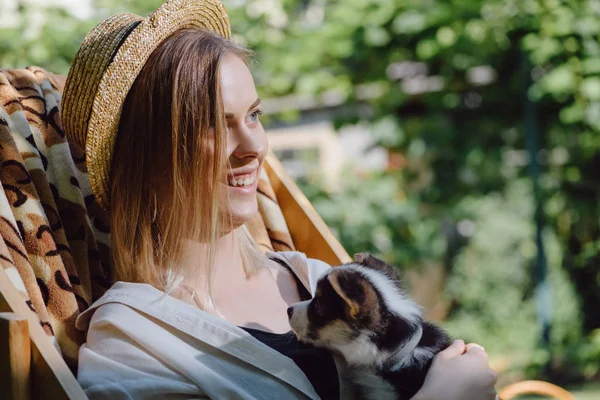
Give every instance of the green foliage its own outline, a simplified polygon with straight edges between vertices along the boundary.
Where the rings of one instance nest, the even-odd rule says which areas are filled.
[[[448,296],[454,307],[449,325],[497,343],[497,350],[534,348],[540,334],[536,319],[533,273],[535,254],[533,214],[535,199],[530,190],[515,191],[513,182],[529,177],[525,112],[526,99],[535,103],[535,115],[528,117],[539,122],[542,150],[534,156],[542,163],[540,193],[546,224],[544,237],[554,304],[552,343],[557,360],[570,346],[579,344],[579,337],[600,326],[598,283],[600,279],[599,203],[600,133],[600,46],[598,42],[600,11],[597,1],[526,0],[415,1],[344,0],[340,1],[283,2],[280,10],[265,9],[241,23],[242,31],[252,30],[253,34],[245,36],[246,43],[257,49],[256,77],[263,93],[273,96],[302,93],[318,97],[334,92],[349,104],[367,104],[374,137],[385,147],[406,157],[407,165],[396,176],[351,180],[343,194],[311,196],[328,223],[332,224],[345,246],[351,251],[369,249],[403,265],[415,265],[432,257],[444,260],[450,272]],[[472,238],[453,239],[452,229],[444,229],[445,224],[458,225],[468,209],[478,229]],[[532,351],[522,361],[541,368],[549,355]],[[272,13],[285,13],[282,24],[274,24]],[[337,126],[357,120],[354,114],[337,122]],[[504,202],[518,198],[520,205],[509,206]],[[467,279],[471,272],[483,275],[481,279]],[[240,14],[248,12],[253,2],[247,2]],[[481,263],[473,272],[465,268]],[[273,33],[279,40],[266,40]]]
[[[85,34],[91,30],[94,25],[92,21],[82,21],[75,18],[64,9],[59,7],[48,7],[43,10],[43,20],[38,20],[33,18],[36,5],[31,4],[21,5],[20,17],[14,20],[12,24],[6,26],[0,25],[0,67],[5,68],[22,68],[29,65],[37,65],[42,66],[50,71],[61,74],[66,74],[77,49]],[[6,10],[0,10],[0,16],[2,16]]]
[[[443,324],[453,336],[480,343],[498,360],[509,363],[512,369],[529,371],[534,376],[548,362],[550,354],[539,346],[541,333],[536,310],[537,304],[534,270],[536,252],[531,183],[524,179],[511,182],[502,192],[489,193],[485,196],[467,196],[448,212],[459,228],[447,236],[458,235],[454,240],[464,244],[457,256],[452,259],[445,296],[453,305],[450,316]],[[331,194],[318,189],[319,185],[301,182],[302,188],[351,254],[367,250],[380,255],[403,269],[428,260],[444,260],[450,242],[444,236],[444,223],[427,215],[426,210],[406,195],[398,181],[388,174],[374,175],[357,177],[348,175],[343,181],[343,191]],[[555,233],[548,228],[543,235],[549,262],[549,284],[552,292],[551,331],[551,345],[556,368],[580,368],[590,377],[598,373],[594,339],[581,348],[581,307],[573,284],[562,267],[562,249]]]
[[[589,378],[597,376],[600,371],[600,366],[598,362],[600,358],[600,329],[596,329],[592,331],[581,345],[572,347],[572,353],[569,355],[575,360],[573,360],[577,365],[581,365],[584,375]]]
[[[541,333],[536,314],[536,289],[533,269],[536,253],[530,183],[521,180],[510,183],[503,193],[494,193],[484,197],[466,197],[456,207],[453,211],[462,224],[472,224],[472,236],[466,246],[455,259],[452,272],[447,284],[447,294],[458,306],[446,326],[455,336],[482,343],[492,354],[501,354],[509,359],[516,365],[525,365],[536,362],[535,357],[547,358],[547,354],[532,351],[539,343]],[[552,350],[556,356],[567,352],[568,346],[581,341],[581,317],[580,306],[573,286],[561,265],[562,250],[554,232],[546,230],[544,236],[545,247],[549,262],[549,272],[548,281],[552,292],[551,337]]]
[[[400,267],[414,266],[415,261],[425,258],[430,259],[439,259],[444,256],[446,249],[446,242],[439,233],[440,223],[434,219],[424,217],[424,212],[414,200],[409,199],[396,178],[389,174],[376,173],[358,178],[350,172],[342,177],[343,191],[335,193],[328,193],[313,183],[299,182],[304,192],[312,199],[312,203],[340,239],[349,254],[365,251],[379,254]],[[396,245],[403,242],[403,246]]]

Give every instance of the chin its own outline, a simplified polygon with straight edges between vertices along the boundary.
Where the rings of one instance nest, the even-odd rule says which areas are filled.
[[[253,204],[238,205],[232,204],[232,210],[231,214],[233,225],[233,229],[236,229],[243,225],[249,221],[257,215],[258,211],[258,206],[256,202]]]

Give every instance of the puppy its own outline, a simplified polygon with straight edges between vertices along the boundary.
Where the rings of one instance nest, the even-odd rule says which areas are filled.
[[[288,310],[290,324],[299,340],[337,352],[344,357],[348,365],[348,382],[353,388],[352,392],[360,399],[409,399],[420,389],[433,358],[437,353],[450,345],[450,338],[442,329],[424,320],[421,309],[407,297],[402,287],[398,271],[392,266],[367,253],[360,253],[354,256],[356,261],[333,268],[320,278],[313,298],[293,305]]]

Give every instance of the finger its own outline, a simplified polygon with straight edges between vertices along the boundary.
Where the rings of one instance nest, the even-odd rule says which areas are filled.
[[[485,351],[485,348],[482,346],[478,344],[474,343],[470,343],[466,345],[466,350],[467,352],[473,348],[478,348],[484,351]]]
[[[489,373],[490,382],[494,388],[498,380],[498,373],[494,370],[490,368],[490,375]]]
[[[465,344],[463,340],[455,340],[452,345],[451,345],[447,348],[439,353],[438,356],[441,358],[445,359],[449,359],[462,355],[465,351]]]
[[[488,360],[488,356],[483,347],[479,345],[473,345],[467,348],[466,355],[467,355],[480,358],[484,360],[487,364]]]

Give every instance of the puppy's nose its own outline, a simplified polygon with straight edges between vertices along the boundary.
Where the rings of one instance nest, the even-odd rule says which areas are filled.
[[[293,314],[293,307],[289,307],[288,306],[287,311],[288,318],[291,318]]]

